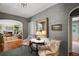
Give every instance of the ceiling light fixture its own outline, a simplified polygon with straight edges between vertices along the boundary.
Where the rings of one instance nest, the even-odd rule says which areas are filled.
[[[27,6],[27,3],[21,3],[21,7],[24,8],[28,7]]]

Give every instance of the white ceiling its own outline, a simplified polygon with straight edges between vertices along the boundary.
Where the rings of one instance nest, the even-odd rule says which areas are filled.
[[[23,8],[22,7],[20,3],[0,3],[0,12],[2,12],[10,14],[19,16],[27,18],[31,17],[36,14],[50,7],[55,5],[57,3],[27,3],[27,7]]]

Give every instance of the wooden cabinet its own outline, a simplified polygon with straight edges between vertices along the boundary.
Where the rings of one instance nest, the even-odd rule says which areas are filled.
[[[17,48],[22,46],[22,39],[16,39],[18,40],[9,41],[3,42],[5,43],[0,44],[0,51],[7,51],[11,49]]]

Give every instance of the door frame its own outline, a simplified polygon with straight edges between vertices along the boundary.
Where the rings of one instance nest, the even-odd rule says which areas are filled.
[[[69,12],[68,17],[68,56],[69,54],[70,53],[72,52],[72,19],[70,15],[73,11],[79,8],[79,6],[78,6],[74,8]]]

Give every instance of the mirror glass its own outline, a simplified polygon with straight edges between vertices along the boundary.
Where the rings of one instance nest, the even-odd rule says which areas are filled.
[[[41,32],[46,30],[46,23],[44,22],[39,22],[38,25],[38,31],[40,31]]]

